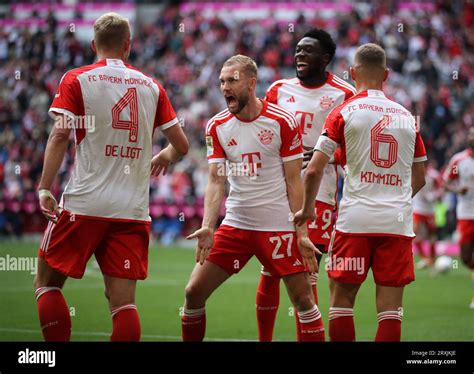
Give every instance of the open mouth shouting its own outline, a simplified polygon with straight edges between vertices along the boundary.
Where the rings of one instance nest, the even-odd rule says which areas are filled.
[[[228,109],[231,111],[236,110],[238,106],[238,101],[236,97],[230,94],[227,94],[224,96],[227,104]]]

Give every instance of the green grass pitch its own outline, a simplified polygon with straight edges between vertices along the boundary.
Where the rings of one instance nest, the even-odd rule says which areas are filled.
[[[416,272],[417,280],[406,288],[404,302],[405,313],[402,328],[402,341],[474,341],[474,311],[468,308],[472,290],[469,271],[460,265],[446,274],[433,276],[426,270]],[[154,245],[150,248],[149,277],[138,284],[136,301],[141,319],[143,341],[179,341],[181,332],[179,311],[183,304],[185,284],[194,265],[194,251],[180,248],[165,248]],[[254,258],[238,275],[234,276],[211,296],[207,304],[207,326],[206,341],[257,340],[255,313],[255,296],[260,266]],[[33,290],[33,275],[26,271],[0,271],[0,341],[41,341],[41,337]],[[64,293],[72,313],[73,334],[72,341],[108,341],[111,329],[111,320],[103,290],[103,282],[100,273],[90,261],[86,274],[82,280],[67,280]],[[355,308],[356,339],[360,341],[372,341],[376,331],[375,290],[371,274],[359,293]],[[293,341],[295,337],[295,322],[291,312],[291,306],[282,282],[280,308],[278,313],[274,337],[278,341]],[[36,257],[38,243],[3,241],[0,245],[0,256]],[[319,282],[320,307],[326,327],[329,303],[328,279],[323,269]]]

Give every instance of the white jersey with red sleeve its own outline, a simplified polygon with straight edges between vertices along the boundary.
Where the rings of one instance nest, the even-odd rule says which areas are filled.
[[[178,123],[175,112],[163,88],[158,82],[118,59],[105,59],[93,64],[68,71],[62,79],[49,111],[50,115],[55,119],[57,114],[63,114],[66,121],[56,121],[55,125],[72,127],[75,136],[76,152],[74,168],[70,179],[64,191],[60,205],[65,209],[77,215],[133,221],[149,221],[149,184],[152,153],[152,139],[155,128],[166,129]]]
[[[417,214],[428,216],[434,215],[434,204],[437,199],[441,197],[442,192],[441,185],[440,181],[441,177],[440,173],[432,167],[428,167],[426,171],[426,175],[425,177],[426,183],[424,187],[413,197],[413,212]]]
[[[262,100],[263,106],[260,115],[252,121],[247,122],[240,120],[227,110],[219,113],[208,122],[206,130],[207,155],[209,163],[225,163],[230,186],[230,190],[226,203],[226,214],[222,223],[237,228],[258,231],[294,231],[294,225],[290,217],[291,212],[288,199],[283,164],[290,161],[303,157],[301,135],[300,129],[293,115],[289,112],[277,106]]]
[[[458,201],[457,199],[456,213],[457,219],[461,219],[470,220],[474,219],[474,155],[470,149],[467,149],[454,155],[451,159],[444,173],[443,178],[446,182],[451,182],[456,184],[458,188],[466,188],[468,191],[464,194],[457,194]]]
[[[271,85],[267,91],[266,96],[266,100],[279,106],[293,113],[303,131],[302,137],[304,150],[312,150],[314,147],[321,133],[324,123],[331,110],[356,94],[355,88],[332,73],[327,72],[327,78],[324,84],[317,86],[305,86],[298,78],[278,80]],[[328,164],[326,168],[316,200],[321,201],[334,206],[337,200],[337,174],[335,165]]]
[[[420,135],[416,128],[416,121],[409,111],[402,106],[386,97],[382,91],[369,90],[361,92],[333,110],[329,115],[315,149],[331,157],[337,146],[341,146],[341,156],[345,171],[343,194],[336,223],[336,230],[347,234],[413,237],[411,170],[413,163],[426,161],[426,151]]]

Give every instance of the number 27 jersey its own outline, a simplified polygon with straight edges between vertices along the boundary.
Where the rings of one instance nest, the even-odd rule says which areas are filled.
[[[295,231],[293,222],[290,218],[290,209],[286,186],[284,168],[283,164],[303,157],[301,134],[300,129],[293,114],[277,106],[262,100],[263,107],[259,116],[251,121],[242,121],[226,110],[213,117],[208,123],[206,131],[207,155],[209,163],[219,163],[218,167],[226,166],[230,190],[226,203],[226,213],[223,224],[242,229],[260,231]]]

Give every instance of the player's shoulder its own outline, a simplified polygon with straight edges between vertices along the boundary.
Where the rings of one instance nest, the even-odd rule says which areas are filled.
[[[233,115],[230,113],[228,109],[224,109],[224,110],[220,112],[215,115],[207,122],[206,129],[206,133],[210,133],[209,132],[212,128],[227,122],[228,120],[232,118]]]
[[[354,95],[340,104],[333,108],[331,112],[329,113],[328,118],[333,118],[339,115],[343,115],[346,110],[348,109],[349,105],[349,104],[353,104],[358,101],[362,101],[367,97],[367,93],[365,92],[359,92]]]
[[[345,94],[346,99],[350,99],[349,98],[354,96],[358,93],[357,92],[354,86],[344,80],[333,73],[329,72],[328,73],[328,77],[326,83],[333,87]]]
[[[275,120],[281,125],[286,125],[293,129],[298,127],[298,123],[293,113],[275,104],[266,101],[267,108],[266,106],[265,115],[267,117]]]
[[[280,79],[273,82],[269,87],[267,91],[270,91],[275,90],[283,86],[284,85],[297,85],[299,82],[300,81],[296,78],[286,78],[284,79]]]
[[[413,116],[409,109],[408,109],[401,104],[390,96],[385,93],[384,94],[385,100],[387,101],[388,105],[393,106],[397,108],[405,113],[411,115],[409,116]]]
[[[154,77],[150,75],[145,73],[136,67],[132,65],[128,64],[124,64],[127,69],[136,77],[134,78],[139,78],[151,81],[158,87],[160,91],[164,89],[163,85]]]
[[[61,81],[72,81],[74,80],[81,75],[91,71],[98,68],[105,66],[105,62],[101,61],[99,61],[92,64],[82,66],[71,69],[66,72],[61,79]]]
[[[458,152],[453,155],[450,160],[451,163],[458,163],[463,160],[471,157],[471,153],[470,149],[465,149],[465,150]]]

